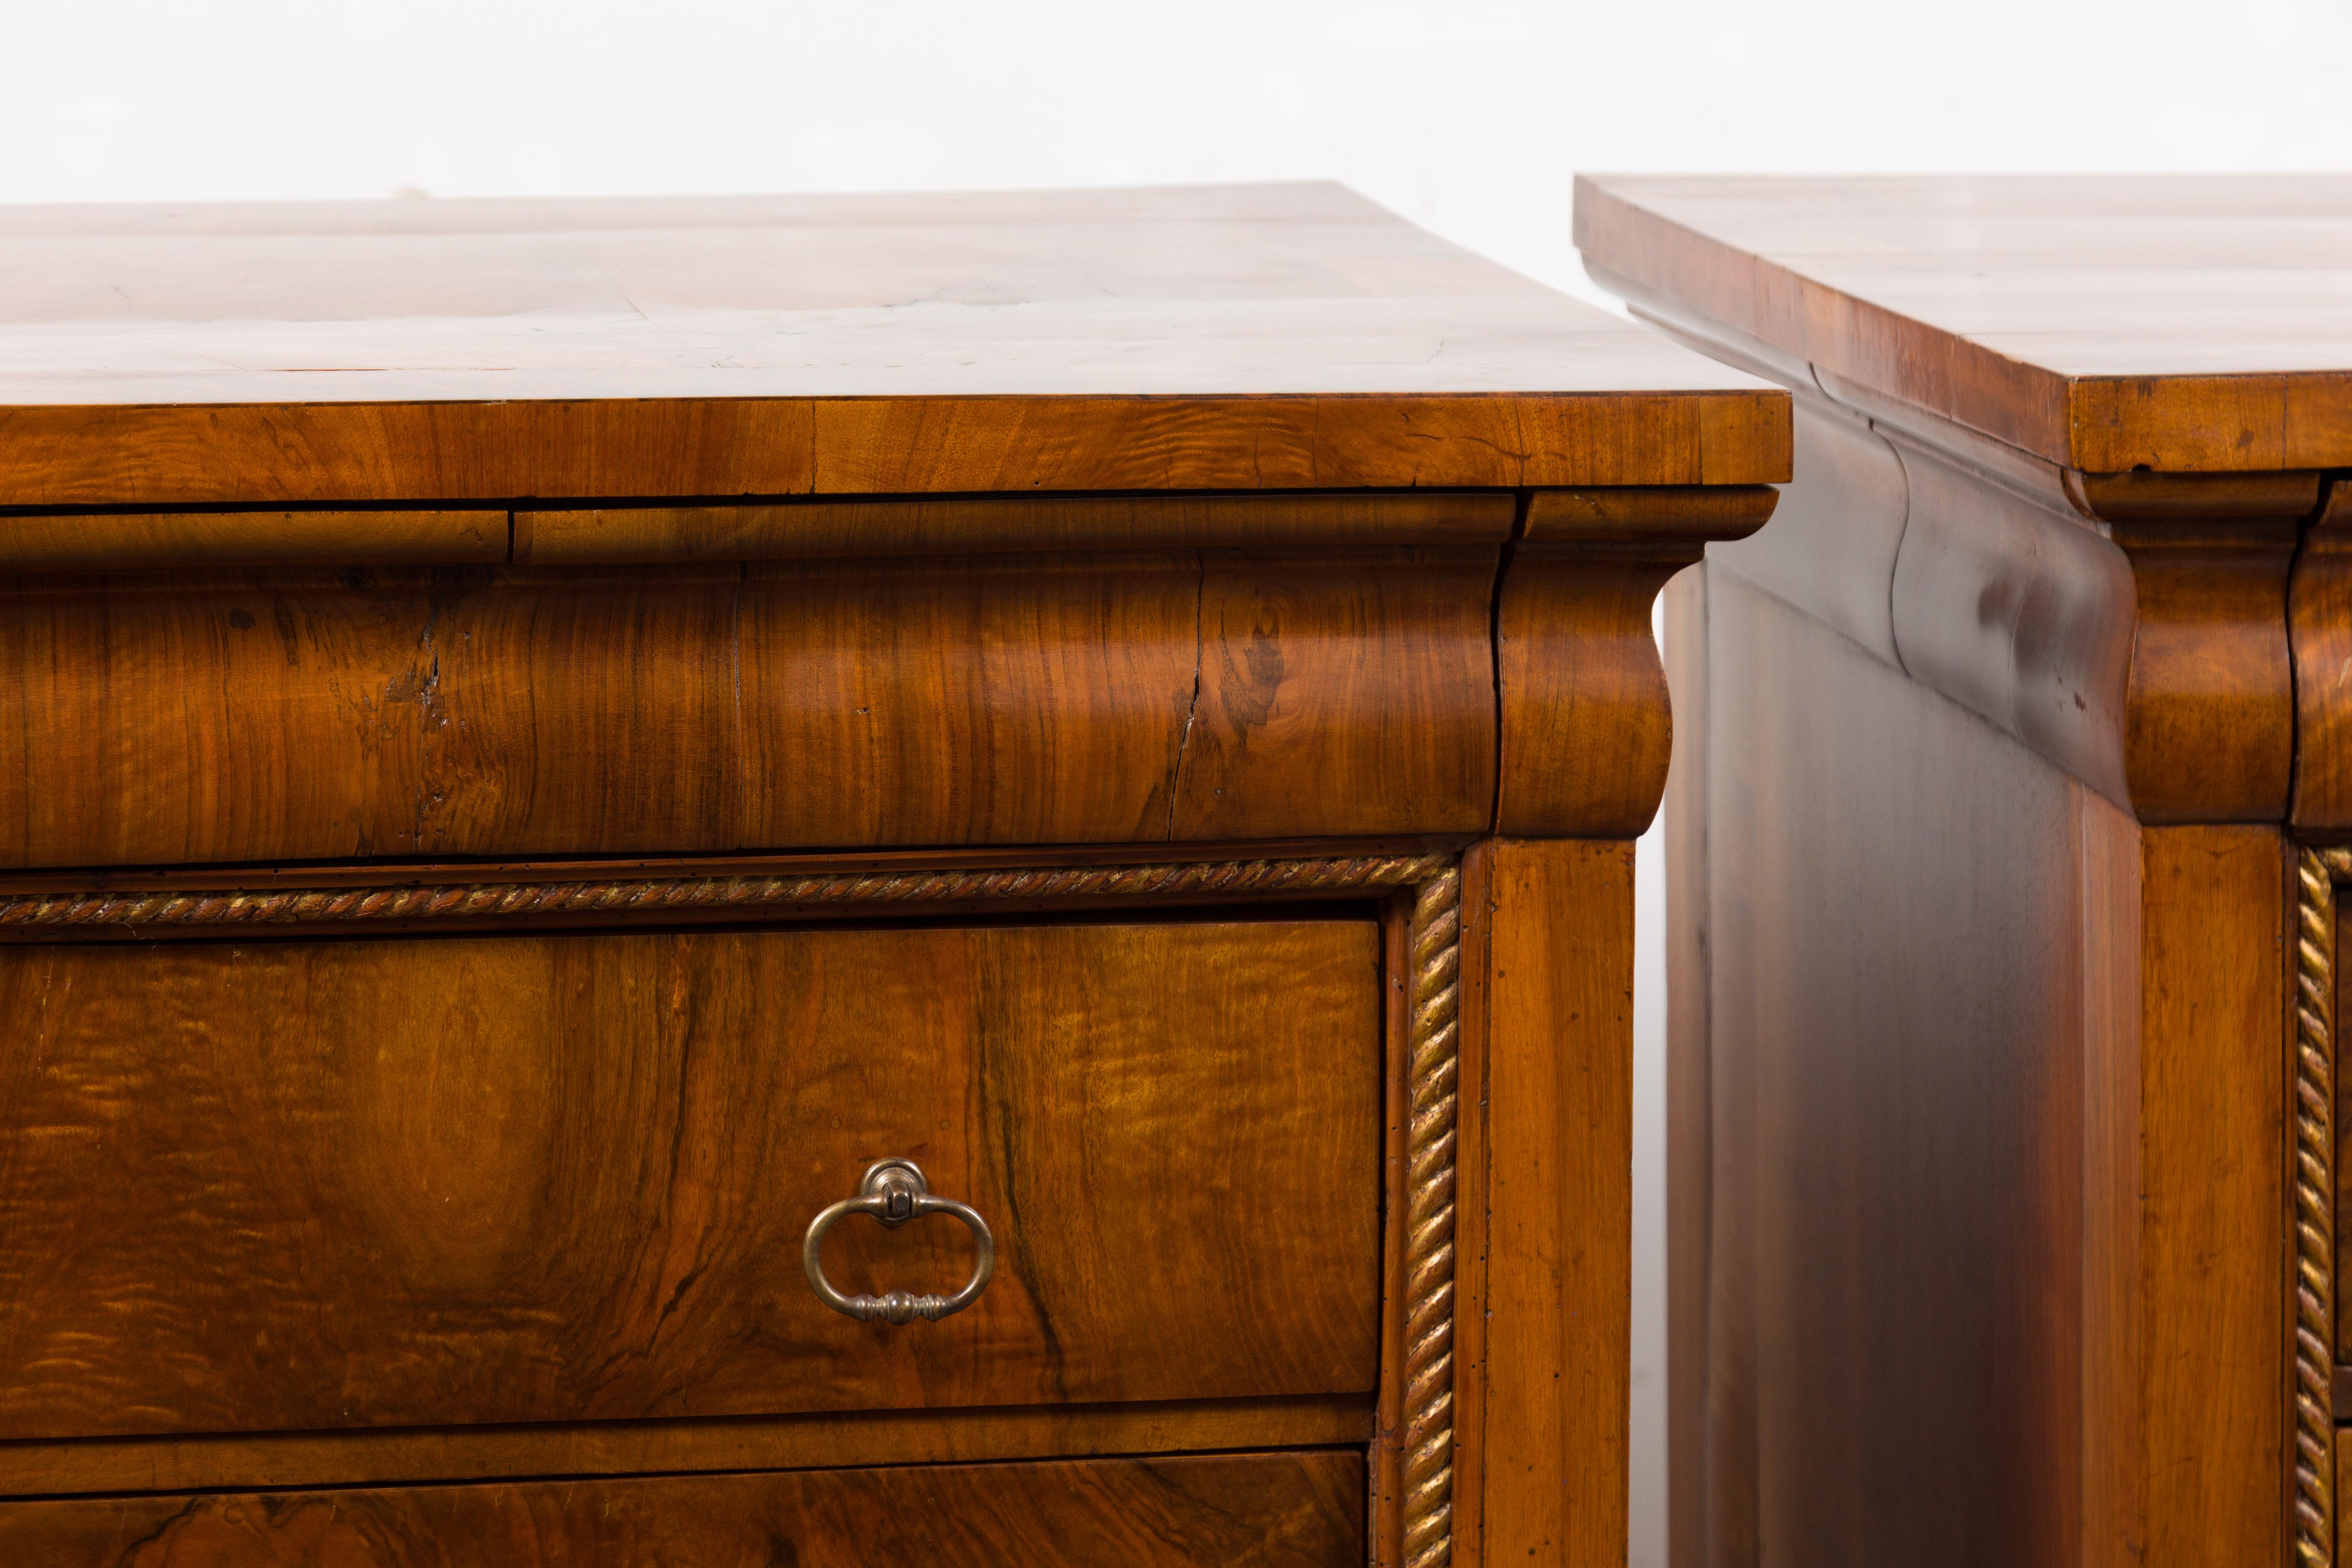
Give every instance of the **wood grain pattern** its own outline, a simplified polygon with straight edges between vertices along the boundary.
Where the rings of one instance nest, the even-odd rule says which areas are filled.
[[[1197,627],[1200,661],[1170,780],[1168,838],[1275,837],[1348,825],[1349,831],[1458,831],[1484,826],[1493,812],[1496,753],[1491,613],[1497,553],[1476,546],[1364,552],[1355,559],[1269,552],[1203,554]]]
[[[2145,835],[2137,823],[2102,796],[2082,794],[2074,835],[2079,846],[2083,1085],[2081,1527],[2083,1561],[2105,1568],[2135,1568],[2147,1538],[2144,1521],[2151,1479],[2144,1462],[2144,1376],[2147,1342],[2145,1297],[2143,1145],[2145,1083],[2140,1038],[2147,920]]]
[[[2294,781],[2295,698],[2286,622],[2287,581],[2296,534],[2291,521],[2243,523],[2114,524],[2114,539],[2132,560],[2137,610],[2124,718],[2124,751],[2132,806],[2143,823],[2281,822]]]
[[[1355,494],[959,498],[926,500],[851,501],[517,510],[514,562],[538,565],[646,563],[678,561],[748,561],[1024,551],[1500,543],[1513,534],[1517,500],[1502,490]]]
[[[1806,451],[1780,528],[1717,551],[1720,562],[1844,633],[1904,673],[1969,708],[2149,823],[2279,819],[2295,753],[2294,687],[2286,643],[2286,580],[2297,522],[2317,490],[2313,474],[2083,476],[2056,469],[1943,422],[1873,416],[1869,423],[1801,390]]]
[[[2130,554],[2047,498],[2024,496],[1946,450],[1892,435],[1907,497],[1890,595],[1898,668],[1986,718],[2119,805],[2146,813],[2133,763],[2162,763],[2162,753],[2134,753],[2128,741],[2135,694],[2152,703],[2150,710],[2194,716],[2205,693],[2183,679],[2198,658],[2193,595],[2170,605],[2173,661],[2148,668],[2134,687],[2144,610]],[[2207,562],[2192,553],[2174,580],[2192,583]],[[2211,570],[2227,576],[2231,559],[2225,551]],[[2179,784],[2159,769],[2147,784]]]
[[[1493,813],[1492,548],[1432,547],[1318,556],[1166,554],[593,569],[385,569],[365,574],[193,573],[168,580],[20,578],[0,586],[0,703],[20,718],[0,731],[0,865],[22,868],[415,857],[724,852],[795,846],[1075,843],[1481,830]]]
[[[1789,460],[1781,395],[1438,240],[1334,185],[910,196],[20,210],[1,220],[0,365],[0,505],[37,506],[948,492],[1774,482]]]
[[[1686,542],[1698,539],[1728,542],[1751,535],[1773,514],[1782,491],[1765,486],[1722,486],[1707,489],[1639,488],[1535,490],[1528,495],[1523,537],[1542,542],[1637,542],[1643,540]]]
[[[1462,1314],[1477,1321],[1478,1403],[1463,1413],[1464,1446],[1478,1457],[1456,1482],[1477,1492],[1475,1559],[1495,1568],[1528,1561],[1595,1568],[1623,1563],[1626,1547],[1631,1164],[1633,846],[1628,842],[1491,840],[1474,847],[1465,860],[1465,895],[1478,912],[1465,932],[1465,1008],[1475,1008],[1478,1068],[1475,1140],[1465,1141],[1460,1203],[1480,1216],[1462,1265],[1477,1278]]]
[[[1637,835],[1649,826],[1662,796],[1672,743],[1672,722],[1666,685],[1652,628],[1652,607],[1659,589],[1691,556],[1594,558],[1572,547],[1529,542],[1514,549],[1496,612],[1496,654],[1502,719],[1497,831],[1520,835]]]
[[[272,564],[340,566],[505,562],[509,554],[509,518],[506,510],[331,510],[121,514],[21,515],[0,518],[0,573],[164,569]]]
[[[468,1479],[810,1468],[1362,1445],[1372,1432],[1371,1401],[1361,1394],[1285,1398],[855,1412],[772,1416],[279,1433],[17,1441],[0,1445],[0,1497],[369,1485]]]
[[[117,1568],[209,1568],[230,1563],[314,1563],[353,1568],[415,1568],[459,1563],[492,1567],[787,1562],[811,1568],[860,1568],[878,1561],[975,1567],[1013,1561],[1045,1568],[1104,1568],[1134,1563],[1340,1568],[1361,1562],[1361,1473],[1357,1457],[1342,1449],[1131,1461],[856,1469],[357,1490],[15,1503],[0,1506],[0,1550],[16,1563]]]
[[[2089,472],[2314,469],[2352,464],[2352,312],[2345,309],[2352,181],[2335,175],[2030,177],[1580,177],[1576,195],[1576,239],[1591,264],[1632,288],[1675,300],[1822,368],[1990,435],[2056,464]]]
[[[1706,584],[1706,903],[1669,911],[1677,928],[1704,918],[1706,1043],[1705,1096],[1706,1151],[1677,1150],[1673,1169],[1708,1172],[1704,1310],[1706,1417],[1676,1508],[1704,1489],[1699,1564],[2112,1563],[2084,1537],[2084,1468],[2126,1435],[2087,1426],[2084,1389],[2137,1383],[2139,1368],[2086,1344],[2085,1305],[2137,1279],[2131,1249],[2106,1264],[2132,1275],[2087,1277],[2089,1118],[2101,1112],[2112,1153],[2137,1150],[2137,1100],[2110,1105],[2132,1080],[2109,1059],[2137,1027],[2137,899],[2108,896],[2086,876],[2085,845],[2122,834],[2136,877],[2135,828],[2102,799],[1841,637],[1712,565]],[[2124,946],[2094,967],[2092,943]]]
[[[1381,1111],[1377,930],[1368,921],[481,938],[478,940],[15,949],[0,954],[0,1079],[12,1110],[0,1155],[0,1432],[11,1437],[547,1421],[1372,1392],[1377,1348]],[[997,1226],[996,1279],[971,1310],[934,1325],[856,1324],[823,1308],[798,1272],[801,1230],[875,1158],[907,1155]],[[970,1256],[959,1227],[851,1226],[827,1243],[841,1289],[939,1288]]]
[[[1731,573],[1710,570],[1706,586],[1705,904],[1673,913],[1678,928],[1704,920],[1705,1055],[1685,1044],[1675,1062],[1706,1068],[1706,1149],[1676,1156],[1708,1181],[1699,1318],[1706,1335],[1706,1426],[1677,1474],[1706,1499],[1686,1546],[1702,1563],[2040,1561],[2108,1564],[2278,1561],[2290,1547],[2286,859],[2273,825],[2148,826]]]
[[[1373,1432],[1367,1449],[1369,1561],[1374,1568],[1403,1568],[1405,1562],[1406,1382],[1403,1375],[1409,1309],[1407,1203],[1397,1200],[1407,1185],[1412,1106],[1408,1084],[1411,1033],[1412,917],[1416,900],[1412,893],[1394,894],[1381,906],[1384,1074],[1382,1261],[1380,1385]]]
[[[1493,1210],[1486,1193],[1491,1163],[1489,1119],[1486,1112],[1490,1095],[1493,970],[1486,956],[1492,948],[1493,855],[1475,843],[1465,850],[1461,861],[1455,1068],[1457,1164],[1454,1222],[1454,1265],[1452,1350],[1454,1371],[1451,1505],[1454,1543],[1448,1568],[1488,1568],[1485,1476],[1492,1460],[1487,1446],[1489,1396],[1499,1374],[1489,1345],[1492,1316],[1487,1299]]]
[[[1058,891],[1110,890],[1097,877],[1114,879],[1156,866],[1188,877],[1210,874],[1203,868],[1262,864],[1270,879],[1297,874],[1278,868],[1418,858],[1458,849],[1463,836],[1394,835],[1178,844],[1056,846],[1050,868],[1041,866],[1034,847],[962,847],[692,856],[294,864],[217,867],[201,866],[0,873],[0,895],[79,896],[96,890],[114,894],[239,892],[272,895],[321,889],[382,889],[501,883],[530,887],[737,878],[873,878],[882,886],[918,874],[949,878],[1028,874],[1073,879]],[[1009,883],[998,892],[1016,900],[1022,894]]]
[[[2147,1563],[2281,1561],[2292,1544],[2283,1507],[2292,1442],[2287,1415],[2287,1279],[2283,1255],[2290,1140],[2281,1057],[2288,1046],[2288,857],[2274,826],[2153,828],[2144,836],[2146,903],[2141,994],[2142,1201],[2146,1389]]]
[[[1496,612],[1496,654],[1503,740],[1496,831],[1507,835],[1609,837],[1638,836],[1656,813],[1671,749],[1673,720],[1653,628],[1653,601],[1668,577],[1697,558],[1705,539],[1733,541],[1755,532],[1773,512],[1777,490],[1725,489],[1717,490],[1538,491],[1529,498],[1522,542],[1511,552]]]
[[[2297,733],[2293,820],[2297,828],[2331,834],[2352,829],[2352,481],[2336,479],[2317,517],[2305,534],[2293,577],[2289,622],[2292,630]]]

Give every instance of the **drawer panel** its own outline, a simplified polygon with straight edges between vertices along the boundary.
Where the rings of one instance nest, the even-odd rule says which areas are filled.
[[[905,846],[1117,843],[1483,831],[1492,819],[1496,739],[1490,616],[1498,553],[1493,545],[1346,552],[1234,552],[570,569],[478,567],[0,577],[0,868],[134,866],[415,857],[530,858]]]
[[[847,930],[0,948],[0,1436],[273,1430],[1366,1393],[1376,1378],[1381,1094],[1377,932],[1369,920]],[[973,1205],[995,1234],[995,1277],[971,1309],[938,1322],[856,1322],[824,1307],[803,1275],[802,1237],[818,1211],[852,1194],[870,1161],[916,1160],[938,1194]],[[974,1258],[964,1227],[936,1215],[891,1231],[855,1214],[833,1228],[824,1262],[840,1289],[948,1292]]]
[[[868,1568],[878,1563],[920,1567],[1135,1568],[1135,1564],[1276,1565],[1291,1568],[1359,1568],[1363,1560],[1363,1457],[1353,1450],[1328,1451],[1131,1461],[1055,1462],[261,1494],[223,1494],[0,1504],[0,1557],[17,1563],[73,1563],[79,1568],[214,1568],[227,1563],[331,1563],[344,1568],[396,1568],[457,1563],[488,1567],[783,1563],[801,1568]]]

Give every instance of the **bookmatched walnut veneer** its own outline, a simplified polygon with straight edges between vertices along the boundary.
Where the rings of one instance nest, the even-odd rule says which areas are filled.
[[[12,210],[0,227],[0,1561],[132,1565],[720,1563],[1605,1566],[1625,1552],[1632,862],[1664,784],[1671,727],[1648,616],[1667,575],[1765,520],[1790,464],[1787,395],[1456,251],[1333,187],[1027,195]]]

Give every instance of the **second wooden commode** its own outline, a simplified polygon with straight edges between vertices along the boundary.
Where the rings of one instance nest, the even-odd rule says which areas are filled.
[[[1798,477],[1771,531],[1711,552],[1669,607],[1679,728],[1671,834],[1675,1508],[1676,1564],[2323,1565],[2339,1559],[2339,1261],[2336,912],[2352,827],[2352,179],[1938,180],[1587,180],[1578,190],[1579,240],[1596,269],[1664,327],[1798,392]]]

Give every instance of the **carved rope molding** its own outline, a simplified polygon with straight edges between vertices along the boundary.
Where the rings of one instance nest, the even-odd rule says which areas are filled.
[[[2295,1552],[2305,1568],[2328,1568],[2335,1562],[2333,1378],[2335,1326],[2335,1058],[2332,1034],[2335,1021],[2336,883],[2352,881],[2352,849],[2303,850],[2299,865],[2295,1081],[2294,1419]]]
[[[583,881],[298,889],[165,892],[85,892],[0,896],[0,934],[10,929],[74,927],[199,927],[478,919],[581,914],[656,915],[683,911],[1081,898],[1128,899],[1195,895],[1265,895],[1293,891],[1344,892],[1414,886],[1451,871],[1450,856],[1227,861],[1063,868],[1009,868],[752,876],[675,877]]]
[[[1460,882],[1458,869],[1449,865],[1441,874],[1420,884],[1410,931],[1406,1250],[1403,1372],[1403,1553],[1406,1568],[1443,1568],[1450,1563],[1452,1543],[1454,1255],[1459,1050]]]
[[[1452,1552],[1454,1258],[1461,912],[1459,863],[1448,855],[1222,861],[1069,868],[1013,868],[462,884],[424,887],[113,893],[97,891],[0,897],[0,934],[98,927],[206,929],[593,914],[654,916],[685,910],[760,910],[1074,899],[1133,901],[1162,898],[1417,889],[1409,934],[1406,1196],[1402,1483],[1404,1568],[1448,1568]]]

